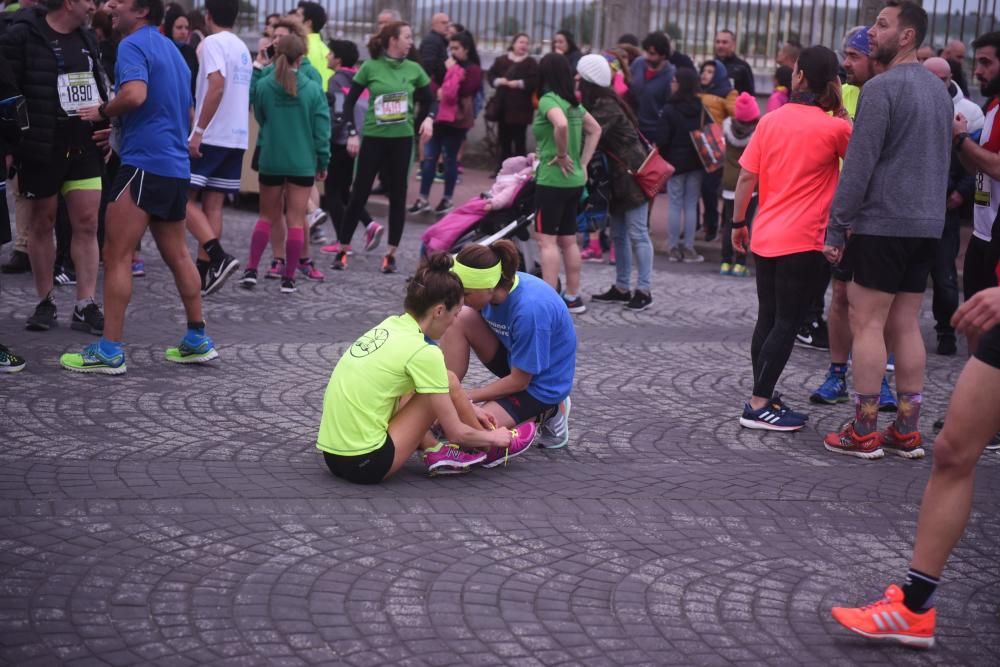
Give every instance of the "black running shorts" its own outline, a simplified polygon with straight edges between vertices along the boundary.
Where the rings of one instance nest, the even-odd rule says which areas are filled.
[[[561,188],[538,185],[535,192],[536,224],[536,232],[548,235],[566,236],[576,235],[578,207],[583,188]]]
[[[977,359],[996,369],[1000,369],[1000,324],[986,332],[980,339],[974,355]]]
[[[555,406],[541,402],[525,390],[495,401],[511,416],[515,424],[520,424],[538,417],[543,414],[552,411]],[[511,371],[508,351],[501,345],[493,359],[485,365],[494,375],[501,378],[508,376]]]
[[[845,270],[850,270],[853,282],[867,288],[892,294],[901,293],[923,293],[926,289],[928,278],[935,262],[938,240],[929,238],[902,238],[855,234],[848,241],[842,262]]]
[[[89,144],[79,149],[57,148],[48,162],[42,163],[23,163],[18,166],[18,190],[25,199],[46,199],[53,196],[79,190],[101,191],[101,178],[104,168],[104,161],[100,151],[95,145]]]
[[[111,201],[118,201],[128,188],[136,206],[148,214],[152,222],[181,222],[185,221],[189,184],[187,179],[158,176],[129,165],[123,164],[119,169],[111,193]]]
[[[283,176],[266,174],[261,173],[259,176],[259,184],[270,187],[279,187],[288,184],[297,186],[310,188],[314,185],[315,179],[314,177]]]
[[[344,456],[324,452],[324,458],[327,465],[333,475],[353,483],[369,485],[380,483],[391,470],[395,455],[395,447],[391,437],[387,434],[383,445],[372,452],[355,456]]]
[[[996,269],[1000,253],[996,252],[992,244],[972,235],[966,250],[963,268],[963,285],[964,299],[968,300],[977,293],[984,290],[998,285]]]

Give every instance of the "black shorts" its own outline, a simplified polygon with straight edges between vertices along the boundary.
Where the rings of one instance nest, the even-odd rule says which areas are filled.
[[[101,179],[104,168],[104,160],[98,148],[92,144],[80,149],[68,149],[64,147],[54,151],[52,159],[45,163],[23,163],[18,166],[18,190],[25,199],[44,199],[60,194],[81,190],[90,190],[101,191]]]
[[[543,403],[524,390],[496,401],[511,417],[515,424],[520,424],[555,410],[557,406]],[[510,375],[509,352],[501,345],[495,356],[486,366],[494,375],[501,378]]]
[[[994,248],[992,243],[983,240],[975,236],[971,236],[965,254],[963,270],[963,285],[964,299],[968,300],[977,293],[986,289],[998,286],[998,279],[996,270],[1000,255]]]
[[[974,356],[979,360],[996,369],[1000,369],[1000,325],[994,327],[984,334],[979,340]]]
[[[536,215],[535,226],[536,232],[548,235],[568,236],[577,234],[577,222],[578,206],[584,188],[560,188],[538,185],[535,192],[535,203]]]
[[[130,165],[123,164],[119,169],[110,193],[112,201],[117,201],[128,188],[137,207],[147,213],[153,222],[183,222],[186,217],[189,183],[187,179],[161,176],[149,173]]]
[[[261,173],[259,176],[259,183],[264,186],[271,187],[279,187],[288,184],[301,187],[306,187],[310,188],[314,185],[315,179],[314,177],[283,176],[266,174]]]
[[[855,234],[849,239],[842,261],[845,270],[850,270],[853,282],[870,289],[892,294],[901,293],[922,293],[926,290],[928,278],[936,260],[938,240],[927,238],[900,238]]]
[[[391,437],[387,434],[383,445],[372,452],[355,456],[343,456],[324,452],[324,458],[327,465],[333,475],[353,483],[370,485],[380,483],[390,471],[395,457],[395,447]]]

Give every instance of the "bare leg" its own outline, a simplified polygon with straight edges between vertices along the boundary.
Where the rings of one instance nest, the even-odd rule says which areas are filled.
[[[848,285],[849,310],[851,330],[854,338],[852,347],[854,383],[857,393],[864,395],[875,395],[879,394],[887,358],[884,332],[894,295],[866,288],[853,282]]]
[[[924,387],[926,360],[926,348],[919,327],[919,315],[923,301],[923,294],[898,293],[893,301],[886,324],[885,336],[888,346],[895,354],[895,380],[897,392],[921,393]]]
[[[420,447],[425,436],[436,418],[431,402],[431,394],[415,394],[405,402],[389,422],[388,433],[395,445],[395,455],[393,463],[385,479],[398,472],[414,452]]]
[[[71,254],[77,274],[77,287],[76,291],[78,300],[95,297],[99,265],[99,250],[97,236],[98,218],[101,196],[101,190],[76,190],[68,193],[65,196],[72,232],[71,247]]]
[[[208,193],[203,190],[190,190],[186,210],[186,227],[191,234],[197,240],[198,246],[197,256],[199,260],[208,261],[208,256],[203,249],[204,244],[216,238],[208,219],[198,202],[199,194],[204,195]]]
[[[470,353],[474,351],[478,358],[485,364],[492,362],[501,344],[478,311],[465,305],[455,321],[446,331],[439,344],[445,358],[445,364],[449,371],[455,374],[459,381],[464,380],[470,361]]]
[[[547,234],[537,233],[536,236],[539,247],[539,259],[541,266],[543,280],[555,289],[558,285],[560,265],[560,259],[559,248],[556,236]]]
[[[851,350],[853,339],[851,334],[847,291],[848,283],[835,279],[832,282],[832,298],[828,316],[828,324],[831,364],[847,364]]]
[[[176,222],[156,222],[151,224],[152,235],[162,258],[174,276],[175,283],[184,306],[188,322],[204,322],[202,306],[200,277],[187,248],[184,223]]]
[[[568,295],[579,295],[580,285],[580,280],[582,261],[580,255],[580,250],[576,238],[576,234],[560,236],[556,237],[559,248],[560,248],[566,272],[566,283],[565,290]]]
[[[53,233],[55,222],[57,206],[57,195],[43,199],[28,200],[30,216],[27,221],[27,228],[28,244],[27,249],[31,264],[33,279],[39,299],[43,299],[53,290],[53,271],[56,253],[55,244]]]
[[[104,246],[104,297],[105,323],[103,336],[105,340],[119,342],[123,341],[124,318],[132,292],[132,284],[131,259],[136,245],[141,239],[149,222],[148,215],[136,206],[131,193],[130,188],[126,188],[117,201],[111,202],[107,208],[106,217],[106,230]],[[177,223],[177,227],[182,227],[182,223]]]
[[[222,214],[225,198],[225,193],[208,190],[202,190],[202,209],[208,222],[210,228],[215,239],[221,239],[223,228],[223,218]]]

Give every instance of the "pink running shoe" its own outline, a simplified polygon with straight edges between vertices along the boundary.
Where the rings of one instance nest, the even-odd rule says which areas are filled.
[[[597,240],[591,240],[585,248],[583,248],[580,254],[581,260],[589,262],[601,262],[603,258],[603,253]]]
[[[511,458],[518,456],[528,450],[534,441],[538,428],[535,421],[527,421],[511,429],[513,436],[509,448],[493,447],[487,450],[486,460],[481,464],[485,468],[492,468],[506,463]]]
[[[281,280],[284,276],[284,269],[285,263],[284,259],[273,259],[268,270],[265,274],[265,279],[276,280]]]
[[[365,244],[364,248],[366,252],[370,252],[379,246],[384,232],[384,227],[380,224],[372,220],[366,227],[365,236]]]
[[[431,476],[466,473],[470,471],[471,467],[486,460],[487,456],[485,452],[470,453],[461,449],[456,445],[445,442],[440,442],[432,449],[423,450],[422,456]]]
[[[317,268],[312,260],[299,263],[299,272],[309,280],[319,282],[325,281],[325,275]]]
[[[340,246],[341,248],[339,241],[331,244],[325,245],[321,247],[321,252],[325,254],[335,254],[340,251]]]

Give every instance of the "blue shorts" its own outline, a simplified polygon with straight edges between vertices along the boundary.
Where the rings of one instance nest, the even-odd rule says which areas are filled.
[[[203,157],[191,159],[191,174],[190,183],[192,188],[229,193],[239,193],[244,149],[221,147],[203,144],[199,147]]]

